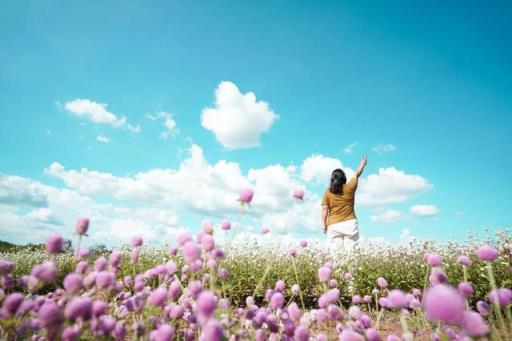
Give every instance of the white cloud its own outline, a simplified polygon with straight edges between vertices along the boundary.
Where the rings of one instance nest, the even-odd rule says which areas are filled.
[[[342,168],[345,172],[347,177],[347,181],[353,176],[354,172],[353,170],[347,167],[344,168],[342,162],[338,159],[328,157],[321,155],[312,155],[304,160],[301,166],[301,177],[304,181],[319,184],[324,184],[327,186],[329,183],[332,171],[338,168]]]
[[[371,215],[371,220],[375,222],[388,222],[394,220],[398,218],[402,215],[400,211],[390,209],[381,214],[377,215]]]
[[[274,121],[279,118],[270,108],[268,103],[263,101],[257,101],[254,92],[249,92],[243,95],[234,83],[228,81],[224,81],[220,83],[215,92],[216,99],[214,108],[206,108],[202,110],[201,119],[201,123],[204,128],[214,133],[218,141],[225,147],[229,149],[246,148],[255,147],[260,145],[260,138],[261,134],[269,131]]]
[[[123,116],[119,117],[107,110],[108,105],[104,103],[99,103],[86,99],[75,99],[75,100],[64,103],[64,109],[68,111],[71,114],[78,117],[85,118],[96,124],[108,124],[115,128],[119,128],[124,127],[134,133],[140,132],[140,126],[134,126],[127,123],[127,119]],[[60,109],[61,104],[57,101],[57,105]]]
[[[162,111],[152,115],[149,114],[145,116],[151,120],[155,121],[156,120],[161,120],[163,121],[163,125],[166,129],[158,136],[162,139],[167,139],[170,137],[175,137],[178,132],[179,132],[177,128],[176,122],[173,117],[172,114]]]
[[[432,186],[423,176],[407,174],[406,173],[393,167],[387,168],[380,168],[377,174],[371,174],[360,181],[359,191],[356,195],[356,203],[368,206],[381,206],[387,204],[404,202],[414,196],[431,188]]]
[[[17,176],[0,175],[0,204],[19,206],[43,207],[47,205],[48,201],[45,186],[39,183],[34,182],[28,179]]]
[[[358,142],[357,141],[350,144],[343,148],[343,152],[348,154],[353,153],[354,148],[357,146]]]
[[[100,142],[105,143],[109,143],[111,139],[106,136],[101,134],[97,136],[97,140]]]
[[[373,151],[381,155],[384,153],[388,153],[393,151],[396,150],[396,146],[395,146],[391,144],[381,144],[372,148]]]
[[[438,214],[439,210],[435,205],[415,205],[410,208],[412,213],[418,216],[425,217],[430,216],[434,216]]]

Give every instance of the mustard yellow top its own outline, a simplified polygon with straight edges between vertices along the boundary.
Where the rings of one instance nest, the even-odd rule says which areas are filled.
[[[332,194],[328,188],[325,192],[322,201],[322,205],[326,205],[328,208],[328,212],[327,225],[331,225],[340,222],[352,219],[356,219],[354,208],[355,191],[356,191],[358,183],[358,177],[354,176],[350,181],[343,185],[343,194]]]

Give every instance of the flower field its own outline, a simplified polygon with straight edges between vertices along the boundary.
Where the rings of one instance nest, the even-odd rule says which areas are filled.
[[[7,340],[194,340],[464,340],[476,339],[510,340],[512,336],[512,272],[511,237],[505,233],[499,233],[495,238],[483,241],[474,240],[464,244],[417,241],[394,247],[371,247],[360,249],[350,254],[325,252],[321,246],[305,240],[282,249],[255,244],[241,246],[227,242],[222,244],[215,239],[222,231],[206,221],[197,235],[182,234],[173,245],[158,247],[146,245],[141,237],[135,236],[130,244],[102,254],[95,254],[77,246],[75,251],[63,252],[63,239],[58,235],[49,236],[44,251],[14,251],[0,254],[0,339]],[[86,234],[90,222],[86,219],[80,219],[75,230],[80,239]],[[230,229],[224,223],[222,229]]]

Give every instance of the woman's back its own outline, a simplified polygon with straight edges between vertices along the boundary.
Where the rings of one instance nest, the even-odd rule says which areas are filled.
[[[329,209],[327,225],[329,225],[356,218],[354,207],[355,192],[358,184],[358,177],[354,176],[350,181],[343,185],[342,190],[342,194],[334,194],[328,188],[325,192],[322,201],[322,205],[327,205]]]

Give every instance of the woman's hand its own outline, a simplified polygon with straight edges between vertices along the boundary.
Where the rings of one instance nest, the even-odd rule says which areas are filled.
[[[359,177],[362,173],[364,169],[367,164],[367,157],[364,153],[364,155],[362,155],[361,160],[359,166],[356,171],[356,176]]]
[[[327,232],[327,225],[324,225],[324,228],[323,231],[325,235]]]

